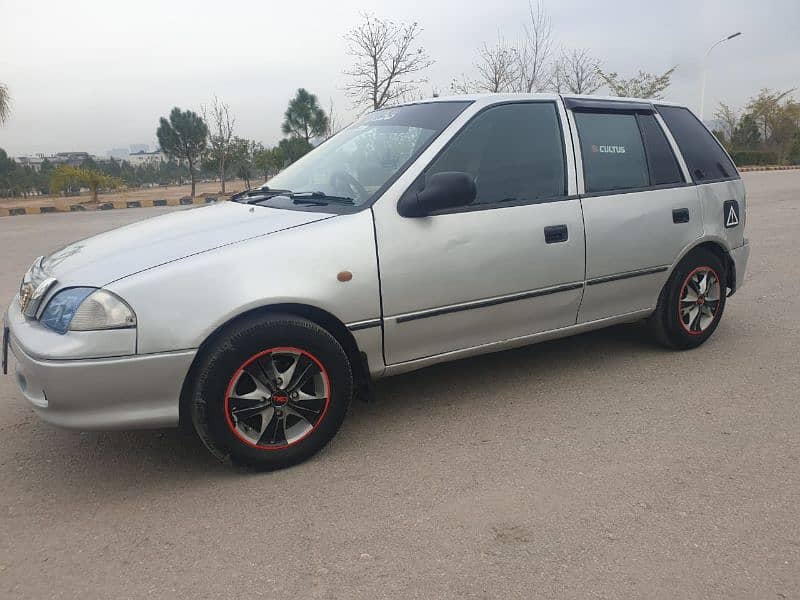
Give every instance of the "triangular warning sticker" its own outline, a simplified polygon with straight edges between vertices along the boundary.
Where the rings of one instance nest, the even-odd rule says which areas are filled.
[[[733,227],[739,224],[738,216],[735,209],[734,205],[731,205],[729,211],[726,223],[726,227]]]

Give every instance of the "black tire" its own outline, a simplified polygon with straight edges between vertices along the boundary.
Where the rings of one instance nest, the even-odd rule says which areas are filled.
[[[681,350],[695,348],[704,343],[713,333],[717,327],[724,311],[727,293],[727,275],[724,264],[715,254],[704,249],[696,249],[683,258],[673,272],[662,290],[656,310],[649,320],[650,327],[657,341],[668,348]],[[687,325],[685,321],[691,318],[687,315],[686,319],[681,318],[680,306],[686,306],[690,301],[681,302],[685,286],[689,285],[688,281],[696,272],[701,274],[709,270],[719,279],[719,299],[713,312],[713,320],[701,331],[697,320]],[[714,301],[701,300],[701,302],[709,302],[710,307]]]
[[[309,458],[329,442],[342,424],[353,393],[353,379],[351,366],[346,353],[336,339],[327,331],[309,320],[289,314],[271,314],[245,318],[224,331],[202,355],[197,367],[191,400],[191,414],[195,430],[212,453],[221,458],[228,456],[235,463],[263,470],[273,470],[292,466]],[[276,386],[276,380],[266,373],[276,374],[277,361],[272,370],[263,368],[263,361],[285,360],[281,353],[287,350],[297,350],[310,367],[321,375],[313,375],[327,391],[327,399],[320,401],[317,420],[307,425],[293,415],[283,417],[283,443],[280,437],[279,413],[286,415],[294,405]],[[245,436],[246,429],[233,416],[235,398],[229,398],[229,393],[238,395],[239,378],[249,378],[249,371],[258,371],[274,393],[270,403],[274,421],[273,440],[248,440]],[[289,442],[287,419],[294,419],[295,427],[314,427],[294,441]],[[263,416],[255,416],[260,424]]]

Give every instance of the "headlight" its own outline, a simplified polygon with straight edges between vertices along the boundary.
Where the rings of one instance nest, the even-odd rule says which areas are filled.
[[[59,333],[64,334],[69,330],[78,331],[100,330],[132,327],[136,325],[136,318],[131,308],[121,299],[107,290],[92,288],[81,287],[66,289],[56,294],[49,302],[40,319],[41,323]]]

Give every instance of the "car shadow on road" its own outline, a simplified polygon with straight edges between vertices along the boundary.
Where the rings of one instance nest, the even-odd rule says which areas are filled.
[[[643,323],[621,325],[570,337],[435,365],[412,373],[387,378],[377,382],[375,388],[376,403],[367,405],[356,403],[345,425],[368,427],[368,423],[359,423],[363,415],[369,418],[400,418],[403,410],[414,410],[439,402],[452,403],[454,398],[466,398],[475,389],[488,390],[494,395],[506,385],[513,386],[517,392],[535,387],[539,389],[556,389],[560,385],[576,378],[584,380],[591,377],[593,373],[605,370],[622,357],[642,357],[648,354],[662,354],[669,351],[655,344],[650,333]]]
[[[369,443],[380,445],[379,431],[399,427],[415,411],[433,407],[440,402],[457,402],[464,397],[464,409],[470,411],[475,389],[511,385],[524,390],[535,383],[537,389],[555,388],[572,378],[589,378],[592,372],[609,368],[608,363],[626,355],[631,357],[666,352],[653,344],[643,326],[634,324],[614,327],[573,337],[437,365],[409,374],[389,378],[376,382],[374,402],[367,404],[355,401],[339,435],[321,454],[325,462],[334,461],[344,453],[369,453]],[[31,468],[26,470],[26,479],[42,479],[34,485],[53,486],[53,479],[62,479],[63,486],[77,489],[101,484],[103,494],[125,493],[134,484],[151,492],[164,488],[181,487],[213,479],[239,478],[253,472],[215,460],[195,435],[178,429],[128,432],[71,432],[48,426],[32,416],[21,425],[32,430],[25,444],[30,446],[30,457],[23,449],[16,452],[22,462],[31,461]],[[47,456],[45,466],[33,453]]]

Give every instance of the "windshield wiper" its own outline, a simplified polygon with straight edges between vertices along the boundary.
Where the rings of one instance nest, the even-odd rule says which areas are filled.
[[[296,204],[324,205],[328,204],[355,205],[355,202],[352,198],[339,196],[331,196],[319,191],[312,191],[310,192],[297,192],[285,194],[288,197]]]
[[[285,195],[291,192],[286,190],[263,188],[258,188],[245,191],[235,195],[231,198],[233,201],[245,204],[256,204],[266,199],[279,195]]]

